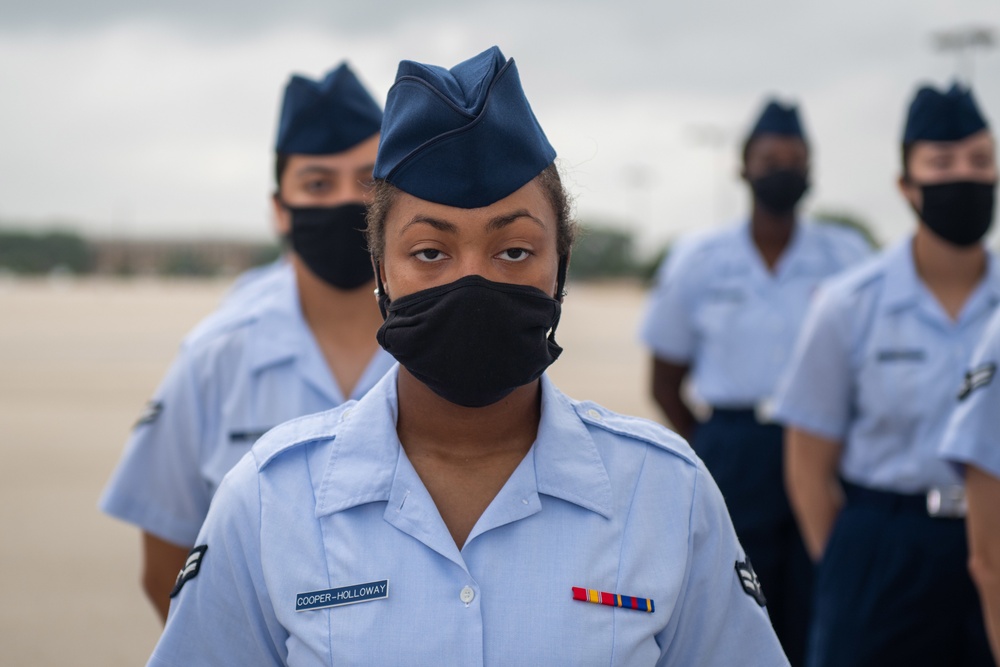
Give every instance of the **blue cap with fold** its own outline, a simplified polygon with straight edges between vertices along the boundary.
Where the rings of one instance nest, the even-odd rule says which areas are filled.
[[[930,86],[923,86],[917,92],[909,108],[903,136],[903,144],[909,144],[918,141],[957,141],[987,128],[987,122],[980,112],[970,89],[955,83],[945,94]]]
[[[292,75],[285,89],[275,148],[277,153],[321,155],[339,153],[352,147],[378,133],[382,119],[382,110],[346,63],[342,63],[318,82],[299,75]]]
[[[541,173],[556,157],[524,94],[514,60],[507,60],[496,46],[450,69],[408,61],[400,62],[395,82],[388,94],[374,176],[420,199],[461,208],[477,208],[489,205],[513,193]]]
[[[771,134],[806,139],[799,117],[797,105],[784,105],[773,99],[768,102],[748,136],[748,140],[763,134]]]

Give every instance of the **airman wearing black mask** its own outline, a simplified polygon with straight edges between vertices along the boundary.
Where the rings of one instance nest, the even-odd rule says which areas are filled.
[[[680,239],[661,271],[641,333],[653,356],[653,395],[673,425],[689,438],[722,489],[738,534],[754,564],[769,604],[770,616],[792,665],[802,664],[809,613],[812,570],[784,493],[781,428],[768,419],[770,399],[789,355],[812,293],[821,281],[867,256],[870,250],[860,236],[848,230],[801,222],[797,209],[810,184],[810,147],[795,107],[769,102],[745,139],[741,177],[752,193],[752,210],[744,224]],[[692,392],[711,407],[711,416],[699,425],[680,387],[690,372]]]

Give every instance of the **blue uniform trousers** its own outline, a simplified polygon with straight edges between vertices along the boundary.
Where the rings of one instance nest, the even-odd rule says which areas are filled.
[[[809,639],[808,667],[924,667],[988,667],[993,665],[983,625],[978,596],[967,570],[965,522],[959,519],[934,518],[927,515],[925,496],[896,494],[845,484],[847,502],[837,520],[817,575],[812,631]]]
[[[715,479],[723,494],[738,537],[752,563],[761,583],[771,621],[792,666],[797,667],[804,664],[814,574],[812,564],[805,549],[786,496],[783,477],[783,430],[779,425],[758,423],[753,410],[714,409],[710,419],[697,427],[692,445]]]

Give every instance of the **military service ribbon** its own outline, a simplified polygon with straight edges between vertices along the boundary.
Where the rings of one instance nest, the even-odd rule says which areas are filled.
[[[654,612],[654,603],[652,599],[640,598],[578,587],[572,587],[573,599],[575,600],[615,607],[638,610],[650,613]]]

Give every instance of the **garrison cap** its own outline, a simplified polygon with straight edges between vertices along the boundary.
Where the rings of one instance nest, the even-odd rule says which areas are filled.
[[[970,89],[954,83],[948,91],[943,93],[931,86],[923,86],[917,92],[909,108],[902,143],[907,145],[917,141],[959,141],[987,127],[987,123],[977,105]]]
[[[378,133],[382,119],[382,110],[346,63],[342,63],[318,82],[299,75],[292,75],[285,89],[275,147],[276,152],[284,154],[299,154],[322,155],[343,152]]]
[[[497,46],[449,69],[405,60],[400,63],[395,82],[388,94],[374,176],[420,199],[459,208],[477,208],[489,205],[511,194],[529,182],[554,161],[556,154],[535,117],[524,94],[514,60],[507,60]]]
[[[766,105],[747,137],[747,141],[763,134],[769,134],[800,138],[805,141],[806,137],[801,123],[796,105],[785,105],[771,98]]]

